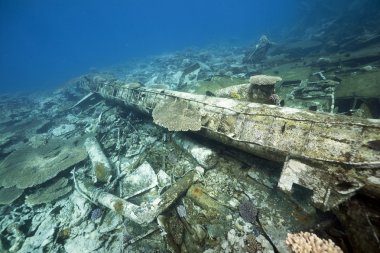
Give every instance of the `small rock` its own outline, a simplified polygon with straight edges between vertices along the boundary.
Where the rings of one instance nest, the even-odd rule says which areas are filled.
[[[124,179],[124,183],[123,188],[124,186],[126,198],[134,196],[138,194],[146,191],[158,185],[157,177],[153,169],[148,162],[144,162],[144,163],[137,168],[137,169]]]
[[[365,71],[369,72],[374,70],[374,67],[370,65],[367,65],[361,68],[361,69]]]
[[[157,173],[158,184],[159,182],[160,187],[164,187],[168,185],[170,185],[170,181],[171,181],[170,177],[165,171],[161,170]]]
[[[52,130],[52,134],[57,137],[75,130],[75,125],[71,124],[65,124],[61,125],[59,127],[55,128]]]

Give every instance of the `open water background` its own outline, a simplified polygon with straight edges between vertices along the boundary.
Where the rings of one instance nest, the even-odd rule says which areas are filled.
[[[48,0],[1,0],[0,5],[0,93],[9,92],[28,92],[54,89],[73,77],[107,66],[127,62],[129,59],[167,53],[192,47],[204,48],[210,45],[223,43],[250,46],[254,45],[262,34],[266,34],[272,41],[280,41],[285,39],[296,25],[305,21],[304,16],[309,12],[307,21],[311,24],[316,21],[339,14],[348,8],[355,8],[355,4],[360,6],[369,1],[348,1],[338,0],[334,1],[316,0],[305,1],[297,0],[130,0]]]

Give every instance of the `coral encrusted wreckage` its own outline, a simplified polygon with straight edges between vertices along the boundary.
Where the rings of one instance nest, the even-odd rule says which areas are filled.
[[[348,80],[344,73],[341,80],[333,77],[328,67],[335,61],[304,59],[313,63],[304,67],[294,66],[287,72],[280,67],[291,64],[290,60],[274,57],[269,49],[292,52],[290,48],[275,46],[263,35],[255,50],[213,49],[153,57],[120,69],[111,69],[79,76],[49,96],[20,97],[2,96],[0,102],[0,186],[0,252],[176,252],[263,252],[376,252],[379,246],[379,209],[376,201],[380,200],[380,154],[379,150],[380,122],[358,114],[376,116],[375,100],[357,100],[351,109],[342,114],[343,103],[338,90]],[[325,65],[323,73],[314,68],[314,63]],[[359,75],[372,75],[376,69],[364,70]],[[297,69],[299,76],[291,71]]]

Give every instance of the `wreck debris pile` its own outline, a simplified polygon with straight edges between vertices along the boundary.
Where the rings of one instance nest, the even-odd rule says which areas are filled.
[[[156,216],[159,225],[163,221],[167,237],[170,247],[204,250],[208,249],[217,252],[223,248],[218,242],[225,248],[247,247],[255,243],[261,248],[269,250],[272,246],[261,234],[254,240],[249,235],[253,230],[242,221],[234,226],[234,221],[239,215],[237,211],[240,197],[238,195],[231,199],[228,195],[214,195],[211,190],[216,185],[222,186],[222,182],[229,182],[230,191],[234,191],[226,170],[219,175],[212,173],[204,179],[207,171],[218,171],[224,163],[220,163],[220,154],[211,148],[203,145],[188,137],[176,134],[172,136],[137,118],[133,122],[129,113],[122,122],[116,117],[120,117],[113,109],[107,108],[105,104],[94,101],[98,108],[92,111],[96,116],[94,121],[85,121],[95,126],[77,125],[76,131],[68,133],[75,136],[77,131],[95,131],[87,134],[91,136],[97,133],[100,150],[114,170],[119,170],[109,182],[98,182],[94,184],[91,180],[93,174],[91,159],[81,160],[75,167],[72,177],[64,170],[60,177],[49,179],[40,185],[29,187],[26,203],[34,209],[27,209],[27,205],[21,205],[22,211],[5,215],[0,223],[0,231],[8,245],[19,252],[26,252],[40,248],[76,252],[77,248],[92,250],[106,249],[110,251],[130,250],[155,248],[164,250],[165,244],[155,220]],[[221,225],[204,226],[209,218],[217,223],[225,216],[230,217]],[[48,198],[60,193],[61,190],[68,191],[69,197],[52,200]],[[91,219],[93,210],[102,210],[102,215],[96,219]],[[104,131],[110,122],[116,126],[113,131]],[[82,154],[86,157],[83,141],[89,137],[85,136],[81,139]],[[16,222],[18,231],[8,226]],[[22,229],[25,223],[32,224],[27,230]],[[225,176],[221,182],[212,181]],[[10,250],[9,246],[3,246],[3,250]],[[69,189],[73,186],[77,189],[73,192]],[[204,180],[211,183],[204,186]],[[118,183],[124,190],[119,191]],[[22,197],[17,203],[24,202]],[[227,239],[227,234],[231,230],[231,234]],[[208,169],[204,170],[199,165]]]
[[[376,100],[370,98],[377,91],[365,83],[361,89],[344,93],[361,77],[376,78],[379,66],[363,53],[333,56],[313,55],[292,63],[286,55],[295,53],[293,49],[277,47],[278,56],[268,51],[270,42],[263,36],[256,49],[247,53],[241,48],[179,52],[132,63],[121,70],[82,76],[49,97],[27,98],[0,97],[0,111],[3,116],[0,120],[0,252],[76,252],[80,251],[115,252],[148,252],[154,250],[162,252],[287,252],[291,249],[327,247],[340,252],[331,239],[343,249],[366,250],[378,249],[378,207],[371,205],[380,198],[379,174],[379,120],[362,119],[318,112],[341,112],[358,116],[375,115]],[[345,98],[354,100],[347,105],[342,102]],[[372,238],[365,246],[362,238]],[[364,64],[352,65],[357,58]],[[320,211],[333,210],[320,217]],[[323,235],[324,241],[311,234]],[[318,48],[316,42],[307,48]],[[152,116],[153,120],[136,112]]]
[[[355,119],[348,117],[311,113],[290,108],[273,107],[264,105],[229,99],[222,100],[218,98],[201,96],[173,91],[149,89],[148,88],[130,89],[115,84],[90,82],[88,86],[92,92],[97,92],[105,98],[121,103],[149,114],[166,101],[179,101],[184,104],[183,108],[198,108],[191,111],[201,120],[202,126],[201,134],[210,138],[268,159],[284,162],[286,157],[292,157],[291,161],[296,161],[305,167],[313,169],[307,171],[320,171],[319,176],[308,181],[308,173],[301,174],[289,173],[292,166],[290,162],[285,163],[282,177],[279,182],[279,187],[290,193],[293,184],[298,183],[307,188],[316,191],[313,200],[314,204],[320,208],[327,210],[347,199],[364,185],[369,185],[368,174],[372,175],[380,165],[380,154],[365,144],[380,137],[380,125],[375,121]],[[357,169],[354,176],[339,176],[342,170],[341,166],[349,166],[353,168],[368,168],[367,172]],[[261,84],[272,83],[279,79],[275,77],[255,77],[256,82]],[[335,186],[331,190],[324,182]],[[340,185],[348,185],[343,189],[339,189]],[[337,131],[341,132],[341,136],[336,136]],[[175,124],[182,125],[181,121]],[[323,193],[317,194],[317,190]],[[326,125],[330,126],[327,130]]]

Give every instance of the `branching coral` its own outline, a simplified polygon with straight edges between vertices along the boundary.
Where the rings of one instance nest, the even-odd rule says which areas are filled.
[[[288,234],[286,241],[286,243],[289,247],[294,253],[343,253],[339,246],[335,245],[333,241],[319,238],[318,236],[312,233],[306,232],[302,232],[294,234]]]

